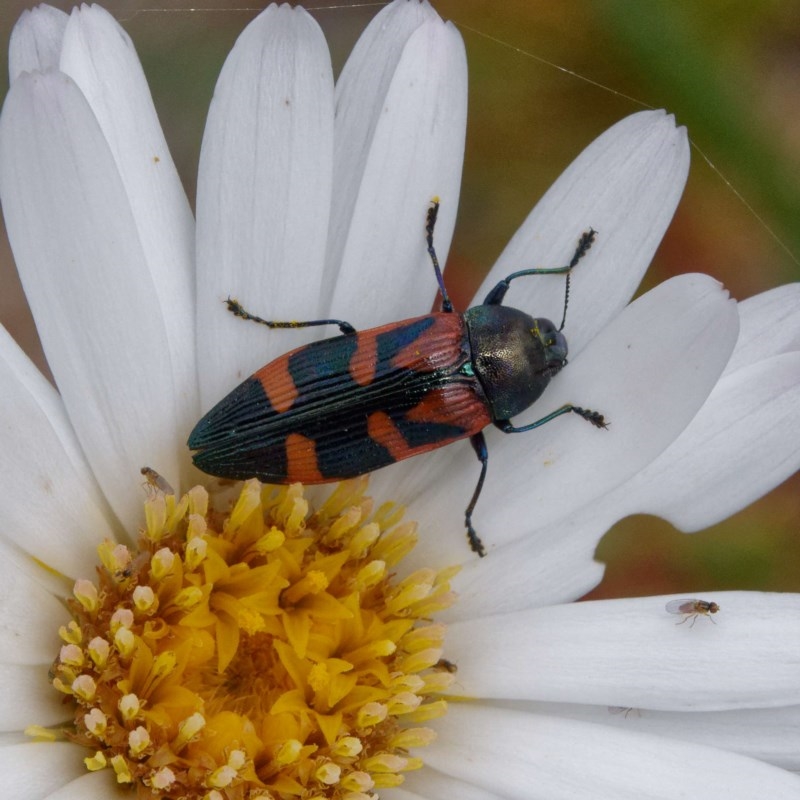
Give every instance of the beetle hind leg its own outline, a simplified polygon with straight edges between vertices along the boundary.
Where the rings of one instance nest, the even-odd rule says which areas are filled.
[[[272,329],[279,328],[292,329],[328,325],[334,325],[338,326],[342,334],[351,335],[356,333],[356,329],[349,323],[343,320],[331,319],[327,319],[304,321],[269,321],[252,314],[244,309],[238,300],[228,297],[225,302],[229,311],[236,316],[242,319],[262,324]]]
[[[471,500],[465,512],[465,524],[470,548],[482,558],[486,555],[485,547],[472,524],[472,515],[482,489],[486,476],[488,464],[488,451],[483,433],[480,432],[470,437],[470,441],[481,464],[481,472]]]

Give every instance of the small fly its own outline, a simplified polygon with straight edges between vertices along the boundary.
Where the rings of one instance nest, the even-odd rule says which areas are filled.
[[[145,484],[143,484],[148,490],[155,493],[160,492],[166,495],[174,495],[175,491],[164,477],[151,467],[146,466],[141,468],[140,472],[145,478]]]
[[[693,627],[697,618],[702,615],[708,617],[711,622],[715,624],[711,615],[715,614],[720,610],[720,606],[716,602],[703,600],[694,598],[678,599],[669,601],[666,605],[666,611],[671,614],[682,615],[684,618],[676,624],[683,624],[691,619],[692,621],[690,627]]]

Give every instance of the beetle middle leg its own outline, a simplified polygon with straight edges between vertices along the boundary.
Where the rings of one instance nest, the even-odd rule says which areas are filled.
[[[338,326],[342,334],[349,335],[356,334],[356,329],[351,324],[343,320],[331,319],[327,319],[304,321],[269,321],[252,314],[245,310],[241,304],[235,299],[228,297],[225,302],[229,311],[236,316],[240,318],[262,324],[272,329],[279,328],[290,329],[328,325],[334,325]]]
[[[471,500],[465,512],[465,524],[467,531],[467,536],[471,549],[482,558],[487,554],[480,538],[472,525],[472,515],[482,489],[486,476],[488,464],[488,450],[483,432],[479,432],[470,437],[470,441],[481,463],[481,472]]]
[[[486,554],[485,548],[472,523],[472,515],[483,487],[485,481],[488,465],[488,450],[483,432],[480,432],[470,437],[470,441],[481,464],[481,472],[471,500],[465,512],[465,524],[467,531],[467,536],[471,549],[483,558]],[[536,421],[527,425],[519,427],[513,426],[510,420],[496,420],[494,424],[505,433],[517,433],[529,431],[542,425],[566,413],[574,413],[591,423],[596,427],[606,429],[608,425],[603,415],[598,412],[567,404]]]

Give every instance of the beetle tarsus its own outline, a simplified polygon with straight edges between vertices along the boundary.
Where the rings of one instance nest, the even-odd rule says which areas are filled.
[[[574,406],[570,410],[589,422],[597,428],[608,429],[610,423],[606,422],[604,415],[598,412]]]
[[[486,550],[480,538],[472,525],[469,517],[466,517],[467,536],[471,550],[481,557],[486,557]]]

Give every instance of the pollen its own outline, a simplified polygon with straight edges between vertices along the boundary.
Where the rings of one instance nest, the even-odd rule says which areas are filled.
[[[101,543],[96,580],[79,579],[67,604],[74,619],[59,629],[62,644],[51,673],[53,686],[73,708],[74,718],[65,736],[86,749],[84,764],[88,771],[107,771],[113,782],[135,787],[138,798],[213,798],[217,800],[369,800],[381,789],[402,785],[404,773],[422,767],[416,752],[435,738],[425,722],[446,713],[445,693],[455,677],[442,668],[445,627],[430,620],[455,600],[449,584],[455,570],[422,570],[394,578],[417,538],[414,524],[402,522],[402,509],[390,503],[374,509],[363,479],[343,483],[314,511],[300,484],[276,489],[248,480],[233,501],[210,497],[203,487],[195,487],[180,498],[149,482],[138,548]]]

